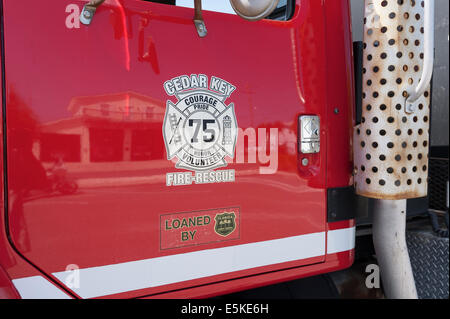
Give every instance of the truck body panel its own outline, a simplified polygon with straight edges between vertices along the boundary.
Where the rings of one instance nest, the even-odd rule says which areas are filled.
[[[165,297],[210,296],[264,284],[348,267],[353,260],[354,222],[327,223],[327,188],[351,186],[351,131],[353,115],[353,93],[349,1],[297,1],[294,17],[288,21],[245,21],[234,15],[205,11],[203,15],[208,31],[208,37],[199,38],[192,21],[193,9],[134,0],[108,1],[98,8],[91,26],[77,25],[71,14],[82,8],[84,1],[26,1],[26,11],[22,3],[4,0],[3,4],[4,86],[3,112],[6,144],[4,148],[6,180],[3,243],[11,248],[1,254],[2,261],[13,255],[22,262],[4,270],[15,280],[34,277],[36,270],[48,282],[64,290],[68,296],[88,298],[160,296]],[[236,88],[224,104],[233,105],[238,129],[235,152],[226,158],[226,166],[214,171],[234,175],[225,182],[168,186],[168,174],[190,171],[176,167],[176,160],[169,160],[163,129],[168,106],[178,102],[175,96],[168,96],[164,86],[167,81],[183,75],[188,77],[204,75],[209,81],[205,93],[211,92],[213,79],[222,79]],[[298,118],[303,115],[317,115],[320,119],[320,153],[300,154],[298,147]],[[220,219],[232,214],[232,228],[220,230]],[[68,281],[75,269],[80,276],[79,286]],[[74,191],[57,188],[62,182],[77,185]],[[32,264],[33,271],[20,264]],[[53,177],[58,169],[64,173]],[[309,165],[301,165],[306,157]]]

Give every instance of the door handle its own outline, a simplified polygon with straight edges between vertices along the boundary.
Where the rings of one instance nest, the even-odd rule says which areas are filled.
[[[84,24],[85,25],[89,25],[91,22],[96,11],[96,9],[106,0],[91,0],[84,6],[80,16],[80,22]]]

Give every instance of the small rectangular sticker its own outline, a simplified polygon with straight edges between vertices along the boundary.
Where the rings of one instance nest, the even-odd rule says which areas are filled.
[[[208,210],[160,215],[160,250],[192,246],[231,240],[240,238],[240,211],[238,207],[232,207],[228,208],[223,208]]]

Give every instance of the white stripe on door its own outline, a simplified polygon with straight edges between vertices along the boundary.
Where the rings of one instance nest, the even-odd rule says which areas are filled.
[[[73,288],[73,291],[83,298],[91,298],[154,287],[238,271],[275,264],[315,257],[325,255],[325,232],[308,234],[279,239],[192,252],[110,265],[79,269],[80,281],[79,288]],[[327,253],[335,253],[353,249],[355,241],[355,227],[343,229],[328,231]],[[64,282],[73,273],[68,271],[52,273],[60,282]],[[36,277],[18,279],[23,287],[26,283],[27,279],[31,279]],[[39,296],[39,291],[35,291],[35,295]]]
[[[340,229],[328,231],[327,236],[327,254],[329,254],[346,251],[353,249],[355,246],[355,227],[350,228]]]
[[[20,295],[22,299],[71,299],[72,297],[68,295],[59,288],[45,278],[41,276],[34,276],[30,277],[16,279],[11,280]]]

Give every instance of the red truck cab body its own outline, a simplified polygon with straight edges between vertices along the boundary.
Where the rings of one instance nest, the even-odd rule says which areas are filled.
[[[337,220],[329,217],[329,190],[352,186],[353,70],[349,4],[347,0],[296,0],[294,15],[287,21],[263,20],[249,23],[236,15],[203,11],[208,36],[199,38],[193,22],[193,9],[137,0],[108,0],[98,8],[90,26],[80,24],[77,18],[86,1],[74,0],[11,1],[2,0],[2,165],[3,193],[0,226],[0,274],[22,298],[118,298],[141,297],[166,298],[207,297],[346,268],[354,261],[354,219]],[[320,121],[320,152],[305,155],[299,147],[300,116],[316,116]]]

